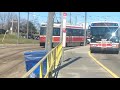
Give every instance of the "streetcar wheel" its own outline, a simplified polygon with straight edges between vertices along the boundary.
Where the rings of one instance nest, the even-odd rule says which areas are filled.
[[[80,46],[83,46],[83,43],[80,43]]]
[[[116,51],[115,54],[119,54],[119,51]]]
[[[89,51],[92,53],[94,53],[94,51],[92,50]]]
[[[68,47],[68,44],[66,42],[66,47]]]

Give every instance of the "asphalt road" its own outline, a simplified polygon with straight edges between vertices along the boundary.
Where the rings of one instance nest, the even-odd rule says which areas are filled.
[[[120,77],[120,52],[119,54],[115,54],[103,53],[93,53],[92,55],[101,63],[105,66],[115,74],[119,77]]]
[[[24,52],[28,51],[41,50],[45,48],[42,48],[38,45],[16,45],[18,46],[14,45],[10,45],[12,46],[6,45],[8,46],[1,46],[0,51],[0,78],[19,78],[23,76],[26,72],[24,58]]]
[[[67,49],[65,48],[64,56],[64,60],[63,60],[61,65],[58,70],[59,70],[58,77],[59,78],[112,78],[112,77],[108,72],[95,62],[92,59],[89,55],[88,53],[89,49],[89,46],[85,46],[80,47],[76,47],[72,49]]]

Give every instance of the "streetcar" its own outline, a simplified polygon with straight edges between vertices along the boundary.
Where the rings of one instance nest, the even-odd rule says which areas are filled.
[[[105,52],[106,51],[111,52],[117,54],[119,53],[120,44],[119,42],[120,36],[120,32],[119,23],[117,22],[113,22],[103,21],[101,22],[95,22],[91,23],[90,28],[90,35],[91,33],[90,41],[91,39],[90,45],[90,49],[91,53],[95,53],[96,51],[100,52],[99,51]]]
[[[67,48],[69,46],[79,46],[84,44],[84,38],[85,40],[84,34],[84,30],[82,26],[78,25],[66,25],[66,44]],[[52,42],[52,46],[55,47],[60,41],[60,30],[61,24],[54,24],[53,27],[53,33]],[[47,24],[46,23],[42,23],[40,29],[40,46],[45,46],[46,36],[46,30]]]

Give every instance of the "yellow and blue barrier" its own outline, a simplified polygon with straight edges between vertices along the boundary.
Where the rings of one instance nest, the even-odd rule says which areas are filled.
[[[62,57],[63,50],[62,45],[62,43],[59,44],[44,56],[36,65],[29,70],[26,74],[21,77],[24,78],[28,78],[39,66],[40,70],[39,73],[39,78],[52,78],[53,74],[53,72],[58,66]],[[47,72],[46,72],[44,76],[43,74],[43,68],[45,67],[43,63],[43,61],[44,63],[46,59],[47,65]]]

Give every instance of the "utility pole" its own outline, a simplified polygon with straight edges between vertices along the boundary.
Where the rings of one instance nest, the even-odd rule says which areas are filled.
[[[10,29],[11,31],[11,35],[13,31],[13,17],[12,19],[12,25]]]
[[[18,31],[17,35],[18,33],[17,38],[17,45],[19,42],[19,37],[20,25],[20,12],[18,12]]]
[[[28,36],[29,26],[29,13],[28,11],[27,23],[27,38],[28,40]]]
[[[70,25],[71,23],[71,11],[70,13]]]
[[[37,14],[33,13],[33,24],[35,27],[35,19],[36,15]],[[34,36],[35,32],[33,31],[33,43],[34,45],[35,35]]]
[[[77,16],[75,17],[76,21],[75,23],[77,26]]]
[[[20,11],[18,14],[18,38],[19,40],[19,36],[20,24]],[[18,41],[17,39],[17,43],[18,45]]]
[[[48,15],[47,27],[46,32],[46,37],[45,50],[47,50],[49,52],[52,48],[52,40],[53,28],[54,18],[55,12],[49,12]]]
[[[85,23],[84,28],[85,26],[84,35],[84,47],[86,44],[86,26],[87,16],[87,12],[85,12]]]

